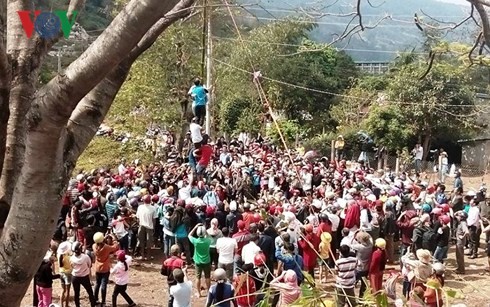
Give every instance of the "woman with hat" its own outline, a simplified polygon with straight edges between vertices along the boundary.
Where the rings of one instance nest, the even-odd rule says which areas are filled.
[[[110,254],[112,254],[119,250],[119,245],[116,240],[111,234],[104,238],[104,234],[98,231],[93,237],[94,242],[93,248],[95,260],[96,284],[94,290],[94,294],[97,302],[98,300],[99,290],[101,290],[101,302],[103,306],[105,306],[107,289],[107,285],[109,281],[110,269],[111,263]]]
[[[91,285],[90,280],[90,274],[92,263],[91,258],[87,255],[82,253],[82,246],[79,242],[75,242],[72,247],[74,254],[70,258],[70,262],[72,269],[73,280],[72,280],[74,292],[74,301],[76,307],[80,307],[80,286],[84,287],[89,296],[91,307],[96,307],[96,302]]]
[[[57,251],[57,255],[59,267],[60,277],[62,288],[62,293],[60,301],[62,307],[68,307],[69,302],[70,298],[70,289],[72,282],[72,268],[70,262],[70,258],[72,243],[69,241],[65,241],[60,244]]]
[[[369,267],[369,275],[370,283],[373,293],[375,293],[382,289],[383,274],[387,262],[387,258],[385,250],[386,246],[386,242],[383,238],[378,238],[375,242],[375,250],[372,255]]]
[[[206,307],[214,306],[221,307],[230,307],[233,302],[233,306],[237,306],[236,300],[234,299],[235,293],[233,286],[227,282],[227,278],[225,270],[221,268],[219,268],[214,271],[213,275],[214,279],[217,283],[210,287],[206,304]]]
[[[413,269],[413,273],[408,275],[408,279],[411,283],[413,288],[419,286],[425,290],[426,288],[425,283],[426,285],[427,280],[432,274],[431,258],[432,258],[430,251],[423,249],[418,249],[416,252],[416,256],[418,260],[412,260],[406,255],[402,257],[403,263]],[[408,251],[407,254],[411,254]]]
[[[126,301],[130,307],[137,306],[134,302],[126,292],[129,279],[129,266],[133,260],[130,256],[126,256],[125,250],[120,250],[116,253],[118,262],[110,271],[114,278],[115,285],[114,290],[112,297],[112,306],[115,307],[117,306],[117,298],[120,293]]]

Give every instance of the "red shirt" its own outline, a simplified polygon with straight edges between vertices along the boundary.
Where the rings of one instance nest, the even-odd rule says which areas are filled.
[[[370,263],[369,268],[369,273],[372,274],[380,273],[384,271],[386,266],[387,258],[385,251],[380,249],[376,249],[372,254]]]
[[[317,264],[317,252],[316,252],[319,248],[320,241],[319,237],[315,234],[314,233],[310,233],[306,235],[305,239],[309,241],[310,242],[312,246],[309,244],[304,240],[299,240],[298,243],[301,246],[303,253],[304,268],[309,270],[315,268]]]
[[[240,255],[241,257],[242,249],[245,245],[249,243],[250,239],[250,235],[249,231],[245,230],[241,230],[243,231],[239,231],[231,237],[237,241],[237,247],[236,255]]]
[[[252,223],[253,217],[253,213],[249,212],[245,212],[242,214],[242,218],[245,224],[245,229],[249,229],[250,224]]]
[[[203,145],[201,148],[201,157],[198,163],[200,165],[207,166],[209,163],[211,159],[213,152],[212,148],[208,145]]]
[[[330,224],[323,222],[321,222],[318,227],[317,230],[317,236],[320,237],[322,233],[327,232],[331,234],[332,232],[332,226]]]

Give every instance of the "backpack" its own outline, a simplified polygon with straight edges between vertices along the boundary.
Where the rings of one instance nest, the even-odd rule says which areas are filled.
[[[437,233],[431,228],[429,228],[423,233],[422,238],[422,248],[428,250],[432,252],[435,250],[437,241]]]

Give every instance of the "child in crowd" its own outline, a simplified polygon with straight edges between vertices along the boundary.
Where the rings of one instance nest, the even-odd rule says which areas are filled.
[[[130,307],[137,306],[127,293],[127,287],[129,280],[129,266],[132,262],[132,258],[130,256],[126,256],[125,250],[120,250],[116,253],[118,262],[110,271],[114,278],[115,285],[114,290],[112,297],[112,306],[115,307],[117,306],[117,298],[120,293],[126,301]]]

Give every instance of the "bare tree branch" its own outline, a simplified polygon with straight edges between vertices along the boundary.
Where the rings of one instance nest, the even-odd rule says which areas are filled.
[[[421,77],[419,77],[419,80],[423,80],[430,72],[431,70],[435,59],[436,53],[432,51],[430,51],[429,58],[429,63],[427,69]]]
[[[471,19],[474,19],[474,5],[471,5],[471,10],[468,16],[463,19],[459,22],[458,23],[442,21],[435,18],[427,14],[422,10],[421,11],[424,15],[437,22],[437,23],[444,24],[451,24],[450,26],[442,27],[434,27],[431,25],[429,25],[418,20],[420,23],[430,27],[436,28],[439,30],[453,30],[459,27]]]
[[[364,31],[364,28],[362,20],[361,9],[361,0],[357,0],[356,12],[357,10],[356,16],[358,17],[359,21],[359,25],[361,29],[361,31]]]
[[[367,0],[368,4],[373,8],[378,8],[385,4],[386,2],[387,1],[383,1],[381,4],[377,5],[373,5],[371,2],[371,0]]]
[[[414,15],[414,20],[415,24],[419,30],[423,32],[425,30],[421,27],[420,23],[420,20],[416,12]]]
[[[469,2],[474,4],[474,2],[478,2],[480,4],[485,6],[489,6],[490,8],[490,0],[466,0]]]
[[[470,60],[470,65],[472,65],[474,64],[473,59],[473,54],[476,49],[480,43],[481,41],[482,35],[483,37],[483,32],[480,32],[472,48],[468,54],[469,62]]]
[[[177,20],[183,18],[187,18],[191,13],[191,6],[197,0],[181,0],[178,4],[152,27],[141,40],[138,44],[120,64],[102,81],[89,93],[84,97],[73,112],[67,126],[67,136],[64,146],[64,176],[67,181],[75,166],[77,160],[94,136],[98,128],[104,119],[117,93],[124,82],[134,61],[149,48],[150,48],[160,35],[173,23]]]
[[[466,0],[469,2],[474,6],[478,13],[480,17],[482,30],[483,34],[483,37],[487,45],[490,41],[490,22],[488,14],[484,6],[484,5],[488,5],[481,2],[488,2],[490,7],[490,1],[482,0]]]

